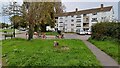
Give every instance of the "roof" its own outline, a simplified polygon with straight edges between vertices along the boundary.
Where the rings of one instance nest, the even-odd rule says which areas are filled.
[[[67,12],[58,14],[55,14],[55,17],[62,16],[68,16],[72,15],[85,14],[94,13],[99,12],[103,12],[110,11],[112,8],[112,6],[107,6],[109,7],[105,7],[101,8],[102,7],[98,8],[95,8],[83,10],[71,12]]]

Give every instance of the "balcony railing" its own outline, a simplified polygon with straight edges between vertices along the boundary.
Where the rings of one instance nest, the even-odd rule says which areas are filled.
[[[89,24],[85,24],[87,25],[83,25],[84,28],[89,27]]]
[[[83,23],[89,23],[89,16],[85,16],[83,19]]]

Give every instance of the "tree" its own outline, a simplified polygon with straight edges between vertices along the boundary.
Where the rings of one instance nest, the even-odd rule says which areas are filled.
[[[55,12],[56,14],[63,13],[66,7],[65,8],[65,4],[64,6],[61,2],[55,2]]]
[[[24,18],[23,16],[15,15],[11,17],[10,18],[11,23],[12,21],[12,25],[13,23],[16,29],[20,27],[26,28],[27,27],[27,23]]]
[[[19,16],[18,15],[21,15],[21,11],[20,10],[21,10],[21,6],[19,4],[17,4],[17,2],[14,1],[14,2],[10,2],[9,6],[7,6],[7,9],[5,10],[5,14],[7,14],[9,16],[10,15],[11,16],[12,15],[12,17],[11,20],[13,23],[12,23],[13,24],[13,37],[15,37],[15,26],[17,26],[16,21],[18,22],[18,21],[21,21],[18,19]],[[15,19],[14,18],[15,18]],[[15,21],[14,21],[15,20]],[[16,27],[17,28],[17,27]]]
[[[56,8],[55,5],[56,7],[55,3],[56,4],[55,2],[24,2],[23,5],[23,14],[25,18],[28,22],[29,29],[28,34],[29,35],[28,40],[31,40],[33,37],[34,27],[37,26],[38,26],[39,29],[39,25],[42,32],[45,32],[46,30],[46,25],[51,25],[49,26],[54,27],[55,23],[55,21],[54,16],[55,18],[54,14],[55,16],[55,12],[54,8]]]
[[[2,28],[8,28],[10,26],[8,24],[4,23],[0,23],[0,28],[4,29]]]

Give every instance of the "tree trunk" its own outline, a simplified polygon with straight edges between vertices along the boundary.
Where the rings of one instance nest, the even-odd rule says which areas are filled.
[[[33,38],[34,29],[33,25],[30,24],[29,27],[28,36],[28,40],[34,39]]]
[[[41,25],[40,29],[41,27],[41,32],[46,32],[46,25],[45,24],[41,24]]]

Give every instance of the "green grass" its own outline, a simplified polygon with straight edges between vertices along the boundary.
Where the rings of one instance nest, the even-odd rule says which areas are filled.
[[[46,35],[58,35],[58,33],[56,32],[45,32]]]
[[[81,40],[69,39],[70,40],[66,39],[56,39],[52,40],[54,39],[49,40],[41,39],[36,39],[29,41],[28,41],[24,39],[11,39],[13,40],[7,39],[9,40],[3,40],[2,43],[3,44],[2,47],[2,56],[4,63],[3,61],[3,65],[14,66],[101,66],[100,62],[99,62],[93,54],[85,45]],[[54,41],[58,41],[59,43],[59,47],[54,47],[53,44]],[[66,47],[63,47],[64,46]]]
[[[14,31],[11,29],[0,29],[0,32],[5,32],[3,31],[12,32]]]
[[[118,49],[118,46],[119,45],[118,42],[115,41],[112,41],[112,40],[97,41],[97,40],[92,40],[92,39],[89,39],[89,41],[106,53],[115,59],[115,60],[118,61],[118,63],[120,64],[120,58],[118,58],[119,57],[118,50],[120,50]],[[120,47],[119,48],[120,48]]]

